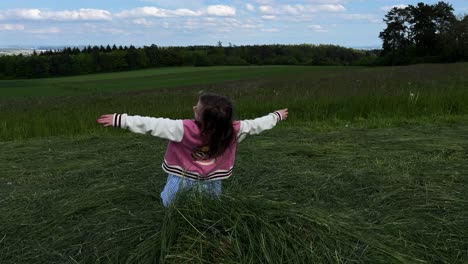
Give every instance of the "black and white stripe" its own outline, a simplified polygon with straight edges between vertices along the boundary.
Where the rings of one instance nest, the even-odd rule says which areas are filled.
[[[203,181],[208,181],[218,179],[225,179],[231,176],[232,174],[232,168],[226,171],[227,170],[219,170],[211,173],[206,176],[201,176],[201,175],[197,173],[184,170],[177,166],[174,166],[168,165],[166,161],[164,161],[162,165],[163,170],[169,173],[179,176],[189,178],[194,180]]]
[[[114,127],[118,127],[121,128],[121,120],[122,114],[114,114],[113,125]]]
[[[281,114],[277,111],[273,113],[278,117],[279,122],[280,121],[282,120],[282,118]]]

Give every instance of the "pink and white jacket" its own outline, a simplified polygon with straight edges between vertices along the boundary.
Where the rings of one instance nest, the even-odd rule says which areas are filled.
[[[205,181],[225,179],[231,176],[234,163],[237,144],[243,140],[247,135],[254,135],[273,128],[282,118],[279,112],[274,112],[262,117],[250,120],[235,121],[233,124],[236,135],[236,139],[225,151],[221,156],[211,159],[205,159],[201,158],[197,150],[202,144],[202,140],[200,135],[200,131],[194,120],[175,120],[164,118],[159,118],[136,116],[130,116],[126,114],[114,114],[113,126],[128,129],[133,132],[143,134],[148,134],[169,140],[162,167],[165,172],[181,177],[194,180]]]

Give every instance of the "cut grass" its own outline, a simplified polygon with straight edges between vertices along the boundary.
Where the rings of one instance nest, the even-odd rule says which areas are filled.
[[[234,176],[223,183],[223,195],[220,201],[196,196],[183,196],[168,210],[162,207],[158,196],[166,180],[160,166],[167,142],[148,136],[136,135],[119,131],[112,135],[106,134],[72,137],[54,137],[1,143],[0,166],[3,172],[0,181],[0,263],[97,263],[214,263],[466,263],[468,259],[468,211],[468,182],[465,176],[468,172],[468,127],[464,124],[433,125],[427,124],[375,129],[343,128],[323,133],[309,127],[279,127],[246,140],[239,146]]]

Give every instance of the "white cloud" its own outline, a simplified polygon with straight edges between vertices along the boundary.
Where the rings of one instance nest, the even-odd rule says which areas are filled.
[[[54,34],[59,33],[62,31],[59,28],[55,27],[49,27],[51,28],[37,29],[33,30],[29,30],[28,32],[36,34]]]
[[[0,24],[0,31],[19,31],[24,30],[25,27],[23,25],[17,24]]]
[[[210,32],[234,32],[260,30],[264,27],[261,20],[257,18],[239,19],[232,17],[195,17],[193,18],[188,18],[178,22],[178,23],[167,24],[164,28],[169,28],[169,26],[171,30],[196,30]]]
[[[305,9],[302,5],[290,6],[292,5],[288,5],[284,6],[284,9],[286,13],[293,15],[297,15]]]
[[[77,11],[69,11],[51,12],[46,13],[46,17],[49,17],[54,20],[61,20],[65,21],[70,20],[83,20],[87,21],[102,20],[111,20],[112,18],[111,14],[110,12],[105,10],[91,9],[81,9]]]
[[[162,9],[155,7],[142,7],[129,10],[125,10],[121,12],[116,14],[115,16],[121,18],[131,18],[152,17],[167,17],[190,16],[200,16],[202,12],[197,12],[187,9],[178,9],[174,10]]]
[[[175,16],[198,16],[202,13],[195,11],[193,11],[189,9],[177,9],[173,11],[168,12],[172,15]]]
[[[25,20],[44,20],[67,21],[108,21],[112,19],[112,15],[109,11],[97,9],[83,9],[68,11],[69,10],[61,11],[46,11],[38,9],[11,9],[13,10],[0,11],[0,19],[5,20],[11,19],[14,20],[22,19]]]
[[[280,31],[276,28],[264,28],[260,30],[263,32],[276,32]]]
[[[267,15],[291,15],[295,16],[300,15],[305,15],[309,13],[324,12],[341,12],[346,10],[344,6],[340,4],[331,4],[309,5],[303,5],[297,4],[295,5],[283,5],[275,7],[268,5],[263,5],[259,7],[260,12]]]
[[[247,2],[246,7],[247,10],[253,12],[251,11],[255,11],[255,8],[252,4],[248,3]]]
[[[260,17],[263,19],[266,20],[273,20],[277,17],[273,15],[265,15]]]
[[[402,9],[406,8],[407,7],[409,6],[405,4],[398,4],[400,5],[385,6],[380,9],[386,12],[387,12],[396,7]]]
[[[152,25],[153,24],[152,22],[147,20],[144,18],[137,18],[139,19],[135,19],[134,18],[133,23],[137,25],[142,25],[147,27]]]
[[[321,11],[332,12],[341,12],[346,10],[344,6],[340,4],[327,4],[323,5],[319,5],[316,10],[317,12]]]
[[[206,9],[206,14],[210,15],[219,16],[235,16],[236,14],[236,9],[232,7],[224,5],[211,5],[213,6],[208,6]]]
[[[272,6],[265,5],[263,5],[259,7],[259,9],[262,13],[269,14],[275,14],[277,13],[277,9],[276,11]]]
[[[43,19],[45,15],[41,15],[41,11],[38,9],[15,9],[11,10],[1,11],[0,15],[5,19],[19,19],[36,20]]]
[[[195,17],[204,15],[213,16],[235,16],[236,12],[236,9],[229,6],[221,5],[213,5],[203,9],[205,10],[196,11],[188,9],[174,9],[176,10],[163,9],[155,7],[141,7],[133,9],[121,11],[114,16],[121,18],[131,18],[154,17],[162,18],[169,17]]]
[[[320,25],[309,25],[308,28],[310,28],[315,32],[327,32],[329,31],[325,29]]]

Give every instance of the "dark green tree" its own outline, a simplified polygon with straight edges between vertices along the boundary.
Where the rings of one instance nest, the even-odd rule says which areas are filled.
[[[410,5],[405,8],[393,8],[385,15],[384,22],[388,25],[379,35],[383,42],[382,48],[383,48],[382,56],[387,59],[386,62],[390,64],[397,64],[415,62],[433,62],[454,61],[458,60],[455,54],[460,45],[457,40],[461,38],[459,22],[453,13],[454,9],[450,4],[441,1],[433,5],[429,5],[421,2],[414,6]]]
[[[400,56],[405,53],[410,46],[412,42],[413,37],[410,28],[410,16],[408,8],[402,8],[394,7],[386,14],[383,20],[387,25],[386,29],[383,30],[379,35],[383,42],[383,54],[391,56],[392,58],[396,56]]]

